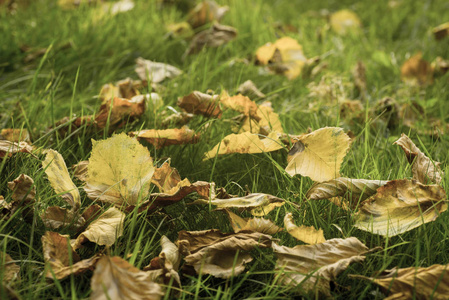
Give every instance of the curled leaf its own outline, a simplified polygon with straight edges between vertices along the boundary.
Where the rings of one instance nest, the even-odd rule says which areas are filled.
[[[170,159],[163,163],[161,167],[155,169],[151,182],[156,185],[161,193],[166,193],[170,194],[172,189],[177,187],[182,180],[178,171],[174,168],[170,166],[171,161]]]
[[[221,110],[218,103],[219,99],[219,95],[211,95],[202,93],[198,91],[195,91],[190,94],[186,96],[178,98],[177,105],[189,113],[198,114],[208,117],[213,117],[220,118],[222,114]]]
[[[266,95],[259,90],[256,86],[253,81],[249,80],[247,80],[238,87],[237,92],[249,97],[252,98],[252,97],[265,98]]]
[[[340,35],[344,35],[350,32],[357,32],[361,26],[361,22],[358,16],[352,11],[347,9],[343,9],[336,12],[330,15],[329,23],[333,31]]]
[[[237,37],[237,31],[234,27],[222,25],[217,23],[215,23],[208,29],[200,32],[195,35],[192,40],[189,46],[184,53],[184,57],[188,55],[194,54],[199,52],[205,47],[219,47],[231,41]]]
[[[422,85],[424,86],[433,83],[433,71],[430,64],[422,58],[422,53],[417,53],[406,61],[404,63],[401,67],[401,80],[411,85]]]
[[[136,136],[140,140],[144,140],[153,145],[158,149],[162,148],[166,146],[184,144],[191,144],[199,142],[199,134],[197,134],[192,130],[184,126],[180,129],[171,129],[161,130],[153,129],[137,131],[128,133],[131,136]]]
[[[20,143],[13,142],[6,140],[0,140],[0,158],[9,157],[16,153],[22,152],[23,153],[32,153],[33,149],[28,143],[24,142],[18,142]]]
[[[81,181],[85,182],[86,181],[87,181],[88,168],[89,162],[87,161],[81,161],[77,164],[72,166],[72,168],[74,171],[74,176]]]
[[[257,113],[258,109],[257,104],[249,98],[240,94],[230,97],[227,93],[220,97],[220,103],[226,108],[228,108],[244,114],[245,115],[255,119],[258,121],[260,118]]]
[[[449,35],[449,22],[447,22],[442,24],[441,24],[434,28],[433,29],[432,31],[434,35],[435,39],[440,40],[444,38]]]
[[[227,6],[219,6],[215,1],[211,1],[203,1],[199,3],[189,12],[188,17],[188,23],[194,28],[200,27],[210,22],[215,21],[220,21],[221,19],[226,13],[230,8]]]
[[[182,74],[181,70],[175,67],[168,64],[161,63],[143,59],[140,57],[136,59],[137,68],[136,66],[135,70],[141,80],[146,82],[149,77],[151,82],[155,83],[159,83],[168,78],[173,78],[178,76]]]
[[[310,244],[316,244],[325,242],[324,234],[322,229],[317,230],[312,226],[308,227],[303,225],[299,226],[295,225],[293,221],[293,217],[292,213],[287,213],[284,218],[284,226],[287,232],[294,237],[299,240],[305,243]]]
[[[25,142],[29,143],[30,141],[30,137],[29,133],[27,129],[2,129],[0,132],[0,140],[4,139],[15,143]]]
[[[0,252],[0,272],[2,275],[2,279],[4,283],[8,284],[18,279],[20,279],[20,266],[14,263],[14,261],[10,255],[1,251]]]
[[[85,221],[83,217],[79,215],[78,211],[68,210],[68,209],[56,206],[51,206],[53,207],[48,207],[46,211],[40,216],[44,224],[48,228],[55,229],[59,229],[60,227],[64,227],[68,226],[77,230],[85,225]]]
[[[145,99],[144,95],[137,95],[130,99],[121,98],[115,97],[109,100],[104,101],[101,106],[99,111],[94,117],[96,124],[97,128],[102,129],[108,126],[118,126],[120,127],[123,123],[133,119],[138,118],[144,113],[146,108]]]
[[[263,233],[267,234],[272,235],[283,230],[271,221],[267,219],[261,218],[246,218],[244,219],[227,209],[223,211],[225,211],[230,219],[231,225],[235,233],[242,231],[250,231]]]
[[[34,207],[36,192],[36,188],[34,184],[34,180],[27,175],[21,174],[15,179],[7,184],[9,189],[13,192],[11,197],[13,201],[9,203],[5,206],[9,211],[9,215],[12,215],[18,209],[22,208],[22,216],[26,222],[31,223],[33,220],[34,211]]]

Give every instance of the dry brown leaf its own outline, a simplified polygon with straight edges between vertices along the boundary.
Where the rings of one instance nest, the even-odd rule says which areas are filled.
[[[25,142],[29,143],[30,141],[30,136],[27,129],[2,129],[0,133],[0,140],[4,139],[14,143]]]
[[[439,162],[434,162],[423,153],[419,149],[408,136],[402,133],[400,138],[393,143],[400,146],[403,150],[409,163],[412,167],[413,178],[423,184],[427,184],[429,180],[434,183],[440,184],[444,175],[443,171],[441,170]]]
[[[273,132],[280,134],[284,133],[278,114],[274,112],[272,107],[271,102],[267,101],[258,106],[257,114],[260,120],[257,121],[249,117],[244,117],[243,121],[238,130],[239,133],[249,132],[254,133],[258,133],[264,135],[268,135]],[[235,128],[234,131],[238,131]]]
[[[45,212],[40,216],[45,226],[54,230],[59,228],[68,226],[73,229],[77,230],[85,225],[85,220],[77,211],[73,211],[73,209],[68,210],[68,209],[56,206],[52,206],[47,208]]]
[[[440,40],[444,38],[449,35],[449,22],[448,22],[441,24],[433,29],[432,31],[434,35],[435,39]]]
[[[329,20],[330,25],[333,31],[340,35],[345,35],[351,32],[355,33],[360,30],[362,24],[360,18],[352,11],[347,9],[343,9],[331,14]]]
[[[200,27],[204,25],[213,21],[220,21],[221,19],[226,13],[229,9],[229,6],[220,6],[214,1],[202,1],[195,6],[188,14],[188,23],[194,28]]]
[[[199,52],[205,47],[219,47],[231,41],[237,37],[237,31],[234,27],[222,25],[217,23],[215,23],[208,29],[200,32],[195,35],[192,40],[189,46],[184,53],[184,58],[188,55],[194,54]]]
[[[369,249],[355,237],[351,237],[344,239],[331,239],[319,244],[311,245],[299,245],[292,248],[284,246],[280,246],[274,243],[272,245],[274,251],[278,259],[276,263],[275,269],[278,273],[274,283],[290,287],[302,295],[313,293],[316,299],[320,299],[322,295],[330,297],[330,281],[333,280],[352,263],[361,262],[365,259],[364,255]]]
[[[18,209],[22,208],[22,216],[27,223],[31,223],[33,221],[34,211],[34,207],[36,192],[36,188],[34,184],[34,180],[27,175],[21,174],[15,179],[7,184],[8,188],[13,192],[11,197],[13,201],[9,203],[5,202],[6,206],[3,208],[8,208],[10,216],[14,214]]]
[[[433,71],[435,76],[442,76],[446,74],[449,70],[449,60],[446,60],[439,56],[435,58],[435,60],[431,63],[431,67]]]
[[[89,225],[86,230],[81,233],[75,240],[72,245],[75,250],[80,248],[82,244],[88,240],[97,244],[100,245],[112,246],[115,242],[123,233],[123,226],[125,215],[121,211],[114,207],[110,207],[110,208],[100,215],[93,221]]]
[[[153,161],[147,148],[142,146],[138,141],[122,133],[101,141],[93,141],[93,146],[88,169],[88,179],[84,188],[89,198],[115,204],[117,206],[128,204],[134,205],[138,203],[140,199],[144,199],[148,195],[150,182],[154,172]]]
[[[299,76],[307,63],[307,59],[304,54],[301,45],[296,40],[289,37],[284,37],[279,39],[274,43],[268,43],[261,47],[256,52],[256,63],[263,65],[268,65],[270,69],[277,73],[284,74],[288,79],[293,79]]]
[[[269,152],[275,151],[283,148],[283,145],[280,141],[278,135],[274,132],[271,133],[266,137],[261,140],[258,134],[253,134],[249,132],[245,132],[240,134],[232,134],[227,136],[211,150],[206,153],[204,160],[207,160],[213,158],[218,155],[232,154],[235,153],[247,154]]]
[[[359,212],[355,216],[355,222],[354,226],[360,229],[384,236],[391,237],[406,232],[424,224],[433,221],[443,212],[447,210],[446,198],[446,194],[443,188],[438,185],[424,185],[413,180],[402,179],[404,180],[393,180],[378,189],[377,193],[361,203]]]
[[[14,263],[14,261],[10,255],[1,251],[0,252],[0,272],[2,275],[2,279],[4,283],[9,284],[16,280],[20,279],[20,266]]]
[[[192,130],[185,126],[181,128],[169,129],[162,130],[154,129],[142,130],[133,132],[129,132],[129,136],[136,137],[140,140],[144,140],[153,145],[158,149],[171,145],[192,144],[199,142],[200,135],[196,133]]]
[[[180,231],[177,242],[178,245],[186,255],[185,260],[186,264],[193,267],[198,274],[209,274],[219,278],[228,278],[238,275],[244,271],[245,265],[253,259],[246,251],[250,251],[256,247],[265,248],[270,247],[272,242],[271,236],[256,232],[243,232],[232,234],[225,234],[215,229],[202,231]]]
[[[394,268],[390,270],[386,270],[374,277],[368,277],[357,275],[352,275],[351,277],[369,280],[382,287],[382,290],[391,295],[384,300],[432,299],[439,300],[449,299],[449,272],[448,265],[442,265],[436,264],[426,268],[420,267],[398,268]]]
[[[174,168],[170,166],[171,160],[169,159],[163,163],[161,167],[156,168],[151,180],[151,183],[155,184],[158,188],[160,193],[165,193],[170,194],[173,189],[178,187],[179,183],[182,181],[179,172]]]
[[[348,178],[340,177],[331,180],[314,184],[309,190],[306,195],[306,198],[313,200],[329,199],[335,197],[344,197],[348,201],[351,208],[356,208],[359,203],[360,202],[368,198],[376,193],[379,187],[385,185],[388,181],[376,180],[354,179]]]
[[[258,193],[253,193],[243,197],[238,197],[226,199],[212,199],[208,200],[202,199],[198,199],[190,204],[199,204],[214,205],[218,208],[231,208],[229,207],[239,208],[250,209],[252,215],[257,216],[263,216],[267,214],[277,207],[283,206],[286,200],[268,194]]]
[[[58,233],[47,231],[44,236],[42,236],[43,253],[46,264],[45,278],[56,280],[61,280],[73,274],[76,275],[83,273],[88,270],[92,270],[100,257],[98,254],[88,259],[81,260],[78,254],[74,251],[70,245],[70,237],[67,235],[62,235]]]
[[[159,83],[168,78],[173,78],[178,76],[182,74],[181,70],[175,67],[168,64],[161,63],[143,59],[140,57],[135,60],[137,65],[135,70],[141,80],[146,82],[149,78],[150,82],[155,83]]]
[[[293,217],[292,213],[287,213],[284,218],[284,226],[287,232],[294,237],[299,240],[305,243],[310,244],[316,244],[325,242],[324,234],[322,229],[317,230],[312,226],[308,227],[303,225],[302,226],[298,226],[294,224]]]
[[[74,171],[74,176],[79,180],[84,182],[87,181],[88,169],[89,161],[81,161],[77,164],[72,166],[72,168]]]
[[[422,53],[420,52],[410,58],[406,61],[404,63],[401,67],[401,80],[411,85],[418,85],[425,86],[433,83],[433,71],[430,64],[422,58]]]
[[[267,234],[272,235],[283,230],[271,221],[267,219],[261,218],[246,218],[244,219],[227,209],[224,209],[228,216],[232,227],[235,233],[242,231],[250,231],[263,233]]]
[[[103,256],[98,262],[91,280],[91,285],[92,291],[90,299],[95,300],[106,300],[110,299],[131,300],[139,299],[142,300],[154,300],[161,299],[164,295],[164,294],[160,285],[152,281],[148,273],[140,270],[136,268],[123,259],[117,256],[113,257],[107,256]]]
[[[242,113],[246,116],[250,117],[258,121],[261,120],[257,113],[258,109],[257,104],[249,98],[240,94],[231,97],[225,92],[220,98],[220,103],[226,108]]]
[[[103,85],[103,86],[100,92],[99,98],[103,104],[112,99],[116,97],[119,98],[123,98],[130,99],[140,94],[138,88],[142,87],[142,82],[133,80],[130,77],[125,79],[117,82],[115,85],[111,83]]]
[[[168,116],[163,119],[161,123],[163,127],[167,127],[172,126],[177,127],[181,127],[189,123],[190,121],[194,116],[193,114],[184,112],[179,112]]]
[[[340,167],[349,148],[350,144],[350,137],[344,132],[342,128],[334,127],[326,127],[314,131],[311,133],[300,136],[289,152],[288,159],[288,164],[285,170],[289,175],[293,176],[297,174],[310,177],[312,180],[320,182],[327,181],[339,177]]]
[[[45,159],[42,164],[43,167],[52,187],[58,195],[60,193],[64,201],[68,203],[72,207],[75,212],[80,208],[81,204],[81,200],[80,195],[78,189],[71,179],[66,165],[64,159],[61,154],[54,150],[46,150],[46,155]]]
[[[195,91],[190,94],[186,96],[178,98],[177,105],[189,113],[198,114],[202,115],[206,117],[213,117],[220,118],[222,114],[222,111],[219,106],[219,95],[210,95],[202,93],[198,91]]]
[[[0,158],[9,157],[16,153],[22,152],[23,153],[32,153],[33,149],[33,147],[27,143],[25,142],[21,142],[17,143],[6,140],[0,140]]]
[[[95,123],[98,129],[102,129],[107,127],[116,126],[121,127],[124,123],[134,119],[138,118],[143,115],[146,109],[145,96],[141,95],[137,95],[130,99],[121,98],[115,97],[109,100],[106,100],[101,106],[99,112],[95,116]]]
[[[259,90],[256,86],[253,81],[249,80],[247,80],[238,87],[237,92],[242,94],[251,98],[257,97],[258,98],[264,98],[267,96]]]

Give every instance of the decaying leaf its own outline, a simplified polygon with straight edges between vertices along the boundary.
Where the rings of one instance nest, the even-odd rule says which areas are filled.
[[[258,107],[256,103],[249,98],[240,94],[231,97],[225,92],[220,98],[220,102],[223,106],[225,108],[231,109],[238,112],[242,113],[246,116],[256,119],[257,121],[261,118],[257,115]]]
[[[374,277],[368,277],[357,275],[352,275],[351,277],[369,280],[382,287],[382,290],[390,294],[390,296],[384,299],[389,300],[423,299],[429,299],[442,300],[449,299],[449,269],[448,265],[442,265],[436,264],[426,268],[421,267],[417,268],[413,267],[405,268],[394,268],[390,270],[386,270]]]
[[[253,81],[249,80],[247,80],[238,87],[237,92],[242,94],[251,98],[256,97],[260,98],[264,98],[267,96],[259,90],[256,86]]]
[[[2,279],[4,283],[8,284],[18,279],[20,279],[20,267],[16,264],[10,255],[1,251],[0,252],[0,272],[2,275]]]
[[[378,189],[376,194],[361,203],[359,211],[355,216],[355,222],[354,226],[360,229],[384,236],[388,236],[392,237],[413,229],[425,223],[433,221],[443,212],[447,210],[446,198],[446,194],[443,188],[438,185],[424,185],[413,180],[402,179],[404,180],[393,180]]]
[[[111,83],[103,85],[103,86],[100,92],[99,98],[102,104],[116,97],[119,98],[123,98],[130,99],[140,94],[138,88],[142,88],[142,82],[140,81],[133,80],[130,78],[126,78],[114,84]]]
[[[27,175],[21,174],[15,179],[7,184],[8,188],[13,192],[11,197],[13,201],[7,204],[3,199],[7,207],[3,207],[9,209],[9,215],[13,215],[18,209],[22,208],[22,216],[26,222],[30,223],[33,221],[34,211],[34,207],[36,192],[36,188],[34,184],[34,180]]]
[[[228,278],[238,275],[244,271],[244,265],[253,259],[246,251],[250,251],[256,247],[265,248],[270,247],[272,242],[271,236],[256,232],[243,232],[232,234],[221,233],[219,230],[214,229],[202,231],[180,231],[177,242],[178,245],[182,251],[186,255],[185,260],[186,264],[193,267],[198,274],[209,274],[219,278]]]
[[[112,246],[115,242],[123,233],[123,224],[125,216],[121,211],[114,207],[111,207],[103,213],[95,220],[90,223],[86,230],[81,233],[75,240],[72,245],[75,250],[80,248],[82,244],[88,240],[97,244],[100,245]]]
[[[312,226],[308,227],[303,225],[302,226],[298,226],[294,224],[293,217],[292,213],[287,213],[284,218],[284,226],[287,232],[294,237],[299,240],[305,243],[310,244],[316,244],[325,242],[324,234],[322,229],[317,230]]]
[[[234,27],[222,25],[217,23],[215,23],[208,29],[200,32],[195,35],[192,40],[189,46],[184,53],[184,57],[188,55],[194,54],[199,52],[205,47],[219,47],[231,41],[237,37],[237,31]]]
[[[136,59],[137,68],[136,66],[135,70],[139,77],[143,81],[147,81],[149,77],[150,82],[155,83],[159,83],[168,78],[173,78],[178,76],[182,74],[181,70],[175,67],[168,64],[161,63],[143,59],[140,57]]]
[[[319,295],[330,296],[330,281],[333,280],[352,263],[361,262],[365,259],[364,255],[369,249],[355,237],[351,237],[344,239],[333,239],[314,245],[299,245],[292,248],[284,246],[280,246],[274,243],[272,245],[274,251],[278,259],[276,263],[275,270],[278,274],[275,280],[275,284],[281,284],[290,287],[299,293],[303,295],[311,293],[315,294],[318,300]]]
[[[353,32],[357,32],[360,28],[362,24],[359,17],[352,11],[347,9],[343,9],[331,14],[329,20],[330,25],[333,31],[340,35],[344,35]]]
[[[259,122],[249,117],[245,117],[239,129],[239,133],[249,132],[254,133],[258,133],[264,135],[268,135],[273,132],[280,134],[284,133],[278,114],[274,112],[271,103],[267,101],[258,106],[257,114],[259,118]]]
[[[150,182],[154,172],[153,161],[147,148],[142,146],[137,140],[122,133],[101,141],[92,141],[93,145],[91,156],[89,160],[88,174],[88,178],[84,189],[91,199],[98,199],[102,201],[112,203],[117,206],[121,206],[125,204],[137,204],[139,199],[143,199],[148,195]]]
[[[219,95],[211,95],[199,92],[200,91],[195,91],[190,94],[186,96],[178,98],[177,105],[189,113],[198,114],[208,117],[213,117],[220,118],[222,114],[222,111],[219,106]]]
[[[193,144],[198,142],[200,136],[194,131],[185,126],[181,128],[169,129],[162,130],[154,129],[142,130],[128,133],[130,136],[135,137],[140,140],[144,140],[153,145],[158,149],[162,148],[166,146],[174,145],[187,144]]]
[[[45,159],[42,164],[49,181],[56,193],[60,194],[64,201],[65,201],[76,211],[80,208],[81,204],[81,200],[80,195],[78,189],[72,181],[70,176],[66,165],[64,159],[61,154],[54,150],[49,149],[51,150],[47,150]]]
[[[166,193],[170,194],[173,189],[178,187],[179,183],[182,181],[179,172],[174,168],[170,166],[172,160],[168,159],[167,161],[163,163],[161,167],[156,168],[151,180],[151,183],[155,184],[158,188],[160,193]]]
[[[188,23],[194,28],[200,27],[210,22],[215,21],[220,21],[221,19],[226,13],[229,9],[229,6],[220,6],[214,1],[202,1],[191,10],[188,15]]]
[[[218,155],[230,154],[237,153],[246,154],[257,153],[270,152],[278,150],[284,147],[280,141],[278,135],[274,132],[271,133],[266,137],[261,140],[259,134],[253,134],[249,132],[245,132],[240,134],[232,134],[227,136],[220,142],[211,150],[206,153],[204,160],[207,160],[213,158]]]
[[[115,97],[109,100],[104,101],[100,108],[99,112],[95,116],[94,120],[97,128],[102,129],[108,126],[122,126],[124,122],[138,118],[143,115],[146,109],[145,96],[141,95],[137,95],[129,99]]]
[[[234,213],[227,209],[224,209],[230,219],[231,225],[235,233],[242,231],[250,231],[263,233],[267,234],[272,235],[283,230],[271,221],[267,219],[261,218],[242,218]]]
[[[69,226],[69,227],[77,230],[85,225],[85,221],[83,217],[79,213],[79,212],[72,209],[68,210],[68,209],[56,206],[52,206],[47,208],[45,212],[40,216],[45,226],[54,230],[59,228]]]
[[[176,127],[181,127],[189,123],[190,121],[194,116],[193,114],[185,112],[179,112],[168,116],[163,119],[161,123],[163,127],[175,126]]]
[[[33,149],[33,147],[27,143],[25,142],[21,142],[17,143],[6,140],[0,140],[0,158],[9,157],[11,157],[13,154],[21,152],[26,153],[32,153]]]
[[[81,161],[77,164],[72,166],[72,168],[74,171],[74,176],[81,181],[85,182],[87,179],[88,169],[89,161]]]
[[[90,299],[95,300],[106,300],[110,299],[133,300],[137,299],[148,300],[154,300],[161,299],[164,295],[164,294],[160,285],[152,281],[150,276],[147,273],[136,268],[123,259],[117,256],[113,257],[107,256],[103,256],[97,263],[91,282],[92,293]]]
[[[434,73],[435,77],[445,75],[449,70],[449,60],[446,60],[439,56],[434,59],[435,60],[431,63],[431,67]]]
[[[448,22],[441,24],[433,29],[432,31],[434,35],[435,39],[440,40],[444,38],[449,35],[449,22]]]
[[[191,204],[201,204],[214,205],[218,208],[231,208],[229,207],[239,208],[250,209],[252,215],[257,216],[263,216],[267,214],[277,207],[283,206],[286,200],[268,194],[258,193],[253,193],[243,197],[238,197],[226,199],[210,199],[212,200],[198,199]]]
[[[429,62],[428,62],[422,58],[422,53],[420,52],[411,57],[406,61],[404,63],[401,67],[401,80],[411,85],[419,85],[424,86],[433,83],[433,71]]]
[[[15,143],[25,142],[29,143],[30,141],[30,137],[29,133],[27,129],[2,129],[0,133],[0,140],[4,139]]]
[[[288,164],[285,171],[292,176],[298,174],[310,177],[312,180],[320,182],[330,180],[339,177],[340,166],[350,146],[350,137],[344,132],[342,128],[334,127],[326,127],[314,131],[311,133],[300,136],[289,152],[288,159]]]
[[[423,153],[419,149],[408,136],[402,133],[400,138],[393,143],[399,145],[403,149],[405,154],[408,161],[412,166],[413,179],[414,179],[421,183],[426,184],[429,180],[434,183],[440,184],[444,175],[443,171],[441,170],[439,162],[433,162]]]
[[[344,197],[349,202],[349,206],[353,208],[357,207],[358,203],[368,198],[376,193],[379,187],[385,185],[388,181],[376,180],[354,179],[348,178],[340,177],[331,180],[314,184],[309,190],[306,195],[306,198],[313,200],[329,199],[335,197]]]
[[[268,65],[270,69],[277,73],[283,74],[290,79],[294,79],[300,75],[307,62],[307,59],[304,54],[301,45],[296,40],[289,37],[284,37],[279,39],[274,43],[269,43],[259,48],[256,52],[256,63],[263,65]]]

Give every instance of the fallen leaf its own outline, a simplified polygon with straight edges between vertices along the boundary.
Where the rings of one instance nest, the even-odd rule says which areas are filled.
[[[422,58],[422,54],[423,53],[419,52],[404,62],[404,63],[401,67],[401,80],[410,85],[418,85],[425,86],[433,83],[433,71],[430,64]]]
[[[339,177],[340,166],[350,146],[350,137],[344,132],[342,128],[334,127],[326,127],[314,131],[311,133],[300,136],[297,141],[290,150],[288,156],[288,164],[285,170],[289,175],[293,176],[297,174],[310,177],[314,181],[323,182]]]
[[[100,92],[99,98],[103,104],[115,98],[123,98],[130,99],[135,96],[140,95],[138,88],[142,87],[142,82],[133,80],[130,78],[126,78],[114,84],[111,83],[103,85],[103,86]]]
[[[179,22],[181,23],[168,24],[166,27],[169,36],[186,39],[191,38],[194,34],[194,32],[191,26],[188,22]]]
[[[238,275],[244,271],[246,263],[252,261],[252,257],[247,252],[257,247],[264,248],[270,247],[272,242],[271,236],[256,232],[243,232],[232,234],[225,234],[215,229],[202,231],[180,231],[178,237],[177,243],[180,248],[187,255],[184,259],[186,264],[193,267],[198,274],[209,274],[219,278],[230,278]]]
[[[20,279],[20,266],[14,263],[14,261],[11,256],[4,252],[0,251],[0,272],[2,275],[2,280],[4,283],[9,284],[19,279]]]
[[[287,232],[295,238],[305,243],[310,244],[316,244],[325,242],[324,234],[322,229],[317,230],[312,226],[309,227],[304,225],[300,226],[295,225],[293,221],[293,217],[292,213],[287,213],[284,218],[284,226]]]
[[[129,135],[133,137],[135,136],[139,140],[144,140],[153,145],[154,145],[157,150],[166,146],[174,145],[189,144],[193,144],[198,142],[200,137],[195,131],[185,126],[180,128],[160,130],[156,129],[152,129],[129,132]]]
[[[433,29],[432,31],[434,35],[435,39],[440,40],[444,38],[449,35],[449,22],[447,22],[442,24],[441,24],[434,28]]]
[[[314,200],[329,199],[335,197],[343,197],[349,202],[349,206],[354,209],[362,201],[377,193],[378,188],[386,184],[388,181],[376,180],[355,179],[340,177],[328,181],[316,183],[310,188],[306,195],[306,199]]]
[[[245,115],[255,119],[258,121],[261,120],[257,113],[258,107],[256,103],[249,98],[240,94],[231,97],[226,93],[220,97],[220,102],[224,107],[244,114]]]
[[[53,229],[53,230],[58,229],[61,227],[67,227],[77,230],[85,225],[85,220],[77,211],[73,211],[73,209],[68,210],[68,209],[56,206],[52,206],[47,208],[45,212],[40,216],[45,226],[45,227]]]
[[[419,149],[408,136],[402,133],[400,138],[393,143],[400,146],[403,150],[409,163],[412,167],[413,179],[414,179],[423,184],[427,184],[429,180],[434,183],[440,184],[444,175],[443,171],[441,170],[439,162],[433,162],[423,153]]]
[[[252,215],[257,216],[263,216],[267,214],[277,207],[283,206],[286,200],[268,194],[258,193],[253,193],[243,197],[238,197],[226,199],[210,199],[212,200],[198,199],[190,204],[199,204],[214,205],[218,208],[231,208],[229,207],[250,209]]]
[[[358,91],[361,95],[365,95],[367,87],[366,78],[366,68],[363,62],[362,61],[358,61],[354,68],[352,72],[355,87],[359,90]]]
[[[420,267],[398,268],[394,268],[390,270],[386,270],[374,277],[368,277],[357,275],[349,275],[352,277],[368,280],[380,286],[384,292],[385,292],[391,295],[385,299],[395,300],[418,299],[438,299],[443,300],[449,298],[449,274],[448,265],[442,265],[436,264],[426,268]]]
[[[72,166],[72,168],[74,171],[74,176],[81,181],[85,182],[86,180],[87,182],[88,169],[89,161],[81,161],[77,164]]]
[[[246,218],[244,219],[227,209],[224,209],[230,219],[231,225],[235,233],[242,231],[250,231],[263,233],[267,234],[272,235],[283,230],[271,221],[267,219],[261,218]]]
[[[81,233],[75,240],[72,245],[75,250],[80,248],[82,244],[89,240],[90,241],[102,246],[102,245],[111,246],[115,243],[116,239],[123,235],[123,226],[125,215],[121,211],[114,207],[110,207],[95,220],[90,223],[86,230]]]
[[[442,76],[446,74],[449,70],[449,61],[442,58],[442,57],[439,56],[435,58],[435,60],[431,63],[431,67],[435,76]]]
[[[240,134],[232,134],[225,137],[222,141],[215,145],[213,149],[205,153],[204,161],[213,158],[218,155],[232,154],[235,153],[247,154],[269,152],[275,151],[283,148],[284,146],[280,141],[278,135],[274,132],[271,133],[266,137],[261,140],[258,134],[253,134],[249,132],[245,132]]]
[[[249,80],[247,80],[238,87],[237,92],[242,94],[251,98],[253,97],[264,98],[267,96],[259,90],[256,86],[253,81]]]
[[[195,35],[192,40],[185,52],[183,57],[200,52],[204,47],[219,47],[231,41],[237,37],[237,30],[231,26],[227,26],[215,23],[208,29],[200,32]]]
[[[0,140],[0,158],[9,157],[16,153],[22,152],[23,153],[32,153],[33,149],[33,147],[27,143],[25,142],[21,142],[17,143],[6,140]]]
[[[220,21],[222,17],[226,14],[229,9],[229,6],[220,6],[214,1],[202,1],[195,6],[189,13],[187,19],[188,23],[194,28],[200,27],[204,25],[213,21]]]
[[[130,137],[123,133],[121,133],[105,140],[99,141],[93,141],[92,152],[89,160],[88,175],[88,179],[84,188],[89,198],[115,204],[117,206],[138,204],[139,199],[143,199],[148,195],[150,182],[154,172],[153,161],[147,148],[142,146],[137,140]]]
[[[138,75],[141,80],[146,82],[149,79],[153,83],[159,83],[168,78],[168,79],[176,77],[182,74],[181,70],[171,65],[158,62],[154,62],[150,60],[146,60],[140,57],[136,59],[137,68],[136,66],[135,71]]]
[[[8,188],[13,192],[11,196],[12,200],[8,206],[9,211],[9,215],[12,216],[18,209],[22,209],[21,215],[27,223],[32,223],[34,214],[34,208],[36,192],[36,187],[32,178],[25,174],[21,174],[15,179],[7,184]]]
[[[284,246],[280,246],[275,243],[271,244],[278,259],[274,270],[278,273],[275,279],[275,284],[279,284],[290,287],[302,295],[313,293],[316,299],[320,299],[322,295],[330,297],[330,281],[333,280],[352,263],[361,262],[365,259],[364,254],[368,252],[368,248],[355,237],[343,239],[333,239],[314,245],[299,245],[292,248]]]
[[[345,120],[352,121],[350,120],[357,119],[361,120],[365,117],[364,108],[364,107],[360,100],[353,100],[345,99],[343,100],[339,100],[338,102],[340,107],[340,111],[339,113],[341,118]]]
[[[181,127],[189,123],[190,121],[194,116],[193,114],[184,112],[179,112],[164,118],[160,124],[164,127],[174,126],[175,127]]]
[[[446,194],[443,188],[438,185],[424,185],[413,180],[402,179],[404,180],[393,180],[378,189],[376,194],[361,203],[359,211],[355,216],[355,222],[354,226],[362,230],[385,236],[391,237],[411,230],[425,223],[433,221],[443,212],[447,210],[446,198]]]
[[[222,111],[219,106],[219,95],[210,95],[202,93],[198,91],[195,91],[190,94],[186,96],[178,98],[177,105],[189,113],[198,114],[202,115],[206,117],[213,117],[220,118],[222,114]]]
[[[143,115],[146,109],[145,96],[141,95],[137,95],[130,99],[121,98],[115,97],[113,99],[105,101],[101,106],[98,113],[96,114],[94,118],[96,126],[100,129],[113,126],[121,127],[124,122],[138,118]]]
[[[78,211],[81,205],[81,200],[80,195],[78,189],[71,179],[66,165],[64,159],[61,154],[54,150],[46,150],[46,155],[45,159],[42,164],[43,167],[52,187],[57,194],[61,194],[61,198],[71,206],[72,206],[74,211]]]
[[[25,142],[29,143],[30,141],[30,137],[29,133],[27,129],[2,129],[0,133],[0,140],[4,139],[15,143]]]
[[[161,167],[156,168],[151,180],[151,183],[155,184],[158,188],[160,193],[166,193],[170,194],[173,189],[178,187],[180,182],[182,181],[179,172],[174,168],[170,166],[172,160],[168,159],[167,161],[163,163]]]
[[[333,31],[340,35],[345,35],[351,32],[354,33],[360,30],[362,24],[360,18],[352,11],[347,9],[343,9],[331,14],[329,20],[330,25]]]
[[[92,291],[90,299],[95,300],[105,300],[110,299],[133,300],[137,299],[148,300],[152,300],[161,299],[164,295],[164,294],[160,285],[152,281],[148,273],[136,268],[123,259],[117,256],[113,257],[107,256],[103,256],[98,262],[91,280],[91,287]]]
[[[92,270],[100,257],[98,254],[88,259],[80,260],[79,256],[72,248],[70,244],[70,237],[67,235],[62,235],[58,233],[47,231],[42,237],[43,254],[46,265],[45,278],[56,280],[61,280],[73,274],[78,275],[87,271],[88,270]]]

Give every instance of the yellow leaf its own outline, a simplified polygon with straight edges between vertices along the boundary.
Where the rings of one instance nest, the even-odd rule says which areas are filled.
[[[142,130],[128,133],[131,136],[136,136],[140,140],[144,140],[153,145],[158,149],[162,148],[166,146],[174,145],[187,144],[193,144],[198,142],[200,137],[199,134],[197,134],[192,130],[185,126],[180,128],[160,130],[154,129]]]
[[[331,14],[329,22],[331,27],[333,31],[340,35],[344,35],[350,32],[357,32],[361,26],[361,22],[358,16],[351,10],[344,9]]]
[[[237,37],[237,31],[234,27],[222,25],[215,22],[208,30],[204,30],[197,33],[193,38],[191,42],[185,52],[183,56],[185,57],[188,55],[194,54],[199,52],[205,47],[219,47],[229,42]]]
[[[425,86],[429,84],[433,83],[433,71],[429,62],[428,62],[422,58],[422,53],[420,52],[410,58],[406,61],[404,63],[401,67],[401,80],[411,85],[420,85]]]
[[[249,98],[240,94],[231,97],[226,93],[220,97],[220,101],[222,105],[226,108],[228,108],[244,114],[244,115],[249,116],[254,119],[259,120],[260,118],[257,113],[258,109],[257,104]]]
[[[287,232],[294,237],[299,240],[305,243],[310,244],[316,244],[325,242],[324,234],[322,229],[317,230],[312,226],[308,227],[303,225],[304,226],[299,226],[295,225],[293,221],[293,217],[292,213],[287,213],[284,218],[284,226]]]
[[[199,3],[189,12],[188,17],[188,23],[194,28],[200,27],[210,22],[214,21],[219,21],[226,13],[230,8],[227,6],[219,6],[215,1],[211,1],[203,1]]]
[[[27,129],[2,129],[0,133],[0,141],[2,138],[15,143],[24,142],[30,142],[30,136]]]
[[[441,24],[433,29],[432,31],[434,35],[434,36],[437,40],[441,40],[442,39],[449,35],[449,22],[447,22],[442,24]]]
[[[199,92],[200,91],[195,91],[190,94],[183,97],[178,98],[177,105],[189,113],[198,114],[208,117],[213,117],[220,118],[222,114],[222,111],[219,106],[219,95],[211,95]]]
[[[267,219],[261,218],[248,218],[244,219],[229,210],[225,209],[225,211],[230,219],[231,225],[235,233],[242,231],[251,231],[263,233],[267,234],[272,235],[283,230],[271,221]]]

